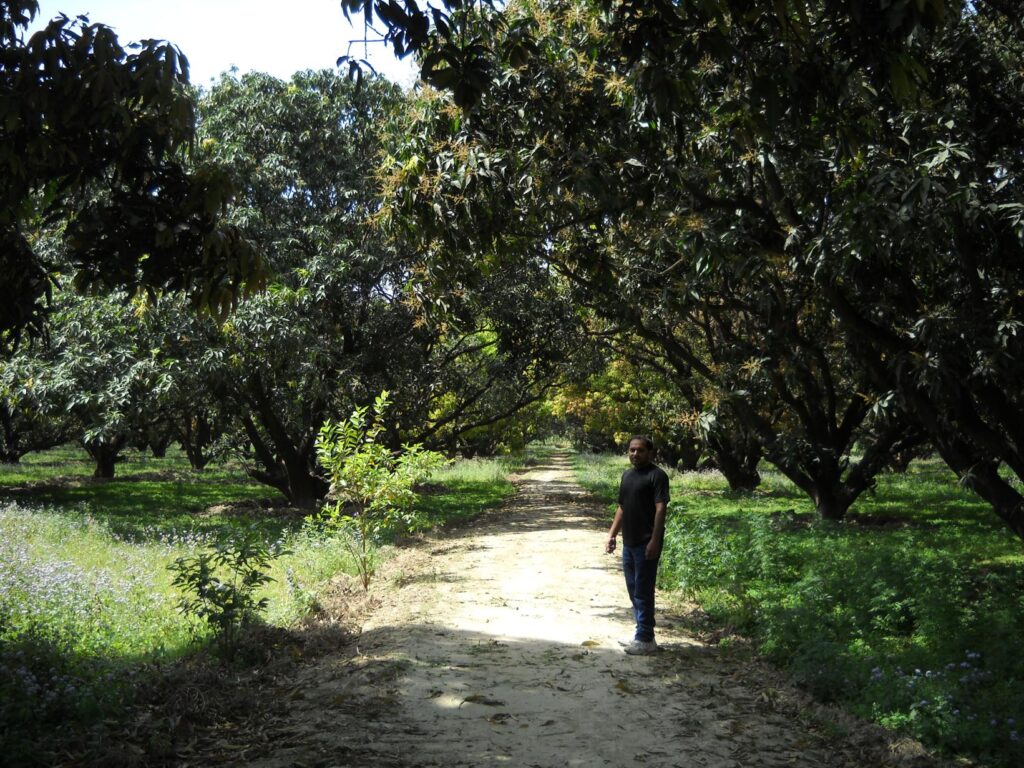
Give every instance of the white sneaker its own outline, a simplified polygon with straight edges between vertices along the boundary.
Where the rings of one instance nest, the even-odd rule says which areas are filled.
[[[624,648],[630,646],[634,641],[635,643],[635,639],[632,635],[627,637],[622,638],[617,641],[620,646]]]
[[[631,655],[650,655],[656,653],[658,649],[657,642],[653,639],[649,641],[634,640],[624,648],[625,653]]]

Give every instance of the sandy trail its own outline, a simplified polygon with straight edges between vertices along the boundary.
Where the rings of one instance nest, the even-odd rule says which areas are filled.
[[[855,728],[841,737],[796,695],[758,665],[731,659],[672,628],[672,619],[659,609],[658,639],[663,649],[654,657],[627,657],[616,642],[633,630],[617,556],[603,553],[605,517],[573,482],[567,457],[559,456],[523,476],[517,497],[469,526],[434,537],[397,558],[398,573],[382,574],[378,607],[365,624],[353,654],[331,656],[306,669],[294,686],[280,693],[288,703],[268,731],[263,756],[245,762],[257,766],[537,766],[684,766],[698,768],[861,766],[914,762],[881,742],[878,729]]]

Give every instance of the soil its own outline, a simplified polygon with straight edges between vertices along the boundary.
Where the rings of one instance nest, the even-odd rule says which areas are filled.
[[[688,606],[659,606],[658,653],[647,658],[624,655],[617,640],[632,635],[632,620],[617,557],[603,552],[608,515],[573,482],[567,456],[558,456],[520,476],[514,499],[464,527],[434,535],[400,551],[380,574],[357,608],[367,614],[353,641],[265,687],[257,745],[241,737],[201,738],[180,765],[308,766],[479,767],[630,766],[716,768],[940,765],[918,745],[814,702],[752,656],[686,633]]]
[[[246,637],[240,664],[223,665],[198,656],[154,673],[125,718],[51,736],[34,765],[107,768],[249,766],[260,768],[427,768],[650,766],[654,768],[855,768],[944,766],[917,744],[814,701],[753,655],[749,645],[704,622],[695,607],[658,599],[658,654],[645,657],[626,656],[617,642],[632,635],[633,623],[617,556],[604,554],[608,512],[574,483],[568,456],[557,456],[517,478],[518,493],[504,505],[464,525],[405,544],[376,576],[367,593],[353,579],[339,578],[315,621],[290,631],[265,627]]]

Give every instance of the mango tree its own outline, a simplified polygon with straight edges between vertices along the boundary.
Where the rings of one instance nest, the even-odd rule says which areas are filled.
[[[151,329],[145,321],[145,301],[128,302],[122,293],[104,297],[83,297],[63,292],[57,297],[52,315],[49,344],[36,350],[26,362],[23,372],[28,377],[23,384],[37,402],[42,413],[52,418],[72,419],[80,428],[75,437],[96,462],[95,478],[113,478],[122,451],[151,425],[160,393],[170,382],[161,375],[159,350],[152,344]]]
[[[747,157],[742,134],[726,132],[733,113],[714,114],[721,127],[700,112],[701,99],[718,104],[723,97],[711,71],[706,77],[709,87],[665,116],[654,112],[646,91],[622,77],[621,56],[610,20],[584,2],[508,9],[533,29],[537,54],[526,67],[508,67],[486,88],[471,114],[458,114],[444,96],[426,91],[403,157],[434,157],[433,163],[421,167],[402,162],[394,164],[395,220],[412,215],[411,229],[437,244],[436,271],[475,270],[511,257],[549,264],[567,282],[577,301],[653,346],[681,381],[697,376],[714,389],[715,397],[747,434],[755,435],[766,456],[811,496],[823,517],[841,518],[898,446],[921,439],[900,414],[872,412],[868,379],[846,352],[838,323],[821,300],[813,280],[794,269],[785,257],[786,235],[764,190],[774,176],[774,166]],[[855,444],[864,449],[858,461],[852,457]]]
[[[35,0],[14,0],[0,5],[0,47],[4,59],[0,78],[0,240],[0,341],[8,345],[26,330],[38,336],[44,330],[47,304],[60,275],[69,274],[36,248],[35,234],[41,225],[58,219],[68,222],[63,237],[76,283],[82,286],[185,290],[200,307],[225,309],[243,289],[260,285],[263,275],[260,259],[236,228],[225,225],[220,214],[231,192],[227,178],[215,166],[190,161],[195,125],[193,101],[187,87],[187,62],[179,50],[165,41],[147,40],[126,51],[109,27],[61,15],[29,38],[26,26],[39,9]]]
[[[251,446],[252,476],[279,489],[297,506],[312,507],[329,488],[315,453],[315,439],[326,418],[367,404],[382,388],[392,392],[394,422],[384,439],[393,449],[410,440],[458,450],[460,434],[497,424],[538,400],[569,369],[574,345],[570,310],[553,298],[543,273],[531,267],[480,278],[443,295],[428,288],[415,244],[377,227],[382,202],[377,165],[394,140],[395,117],[406,104],[394,86],[374,79],[357,87],[334,74],[299,73],[288,83],[261,74],[222,79],[201,102],[201,145],[211,158],[230,169],[241,192],[229,216],[262,249],[276,274],[265,294],[244,300],[221,329],[224,369],[216,391],[237,418],[243,438],[235,441],[240,447]]]

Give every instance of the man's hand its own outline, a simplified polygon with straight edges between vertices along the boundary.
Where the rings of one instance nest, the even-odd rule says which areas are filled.
[[[645,553],[645,559],[649,561],[658,559],[662,549],[662,541],[657,538],[651,538],[646,546]]]
[[[616,536],[612,536],[608,538],[606,543],[605,548],[606,553],[613,553],[616,548]]]

